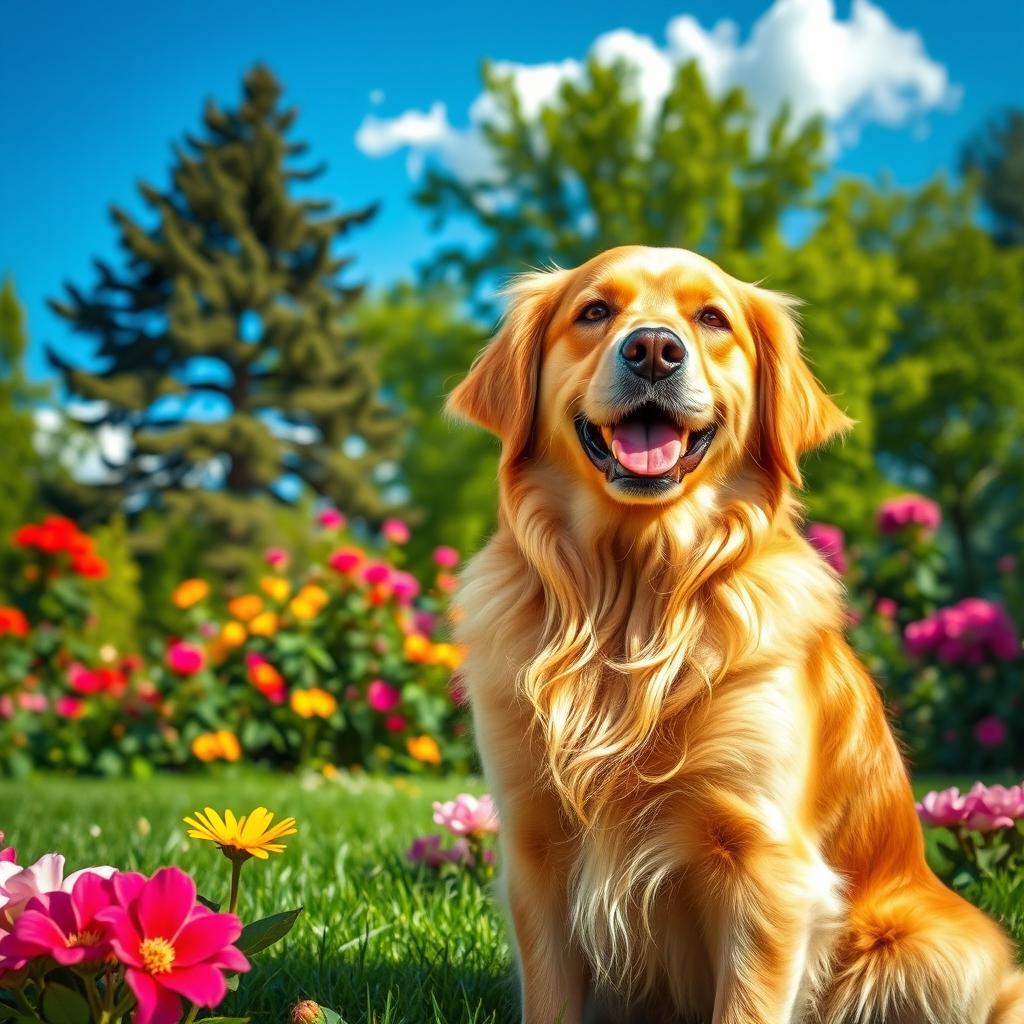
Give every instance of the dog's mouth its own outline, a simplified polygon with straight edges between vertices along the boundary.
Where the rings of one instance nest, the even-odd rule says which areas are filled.
[[[676,421],[655,404],[647,403],[617,422],[601,426],[582,416],[576,418],[575,427],[583,449],[594,466],[604,474],[609,483],[619,485],[630,492],[657,493],[681,482],[684,476],[698,468],[712,444],[717,428],[715,423],[700,429],[693,429]]]

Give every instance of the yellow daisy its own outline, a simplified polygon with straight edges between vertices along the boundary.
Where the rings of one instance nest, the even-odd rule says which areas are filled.
[[[257,807],[252,812],[237,819],[231,810],[225,810],[223,818],[212,807],[206,807],[204,812],[195,812],[194,817],[184,817],[184,821],[189,827],[188,834],[191,838],[214,842],[228,858],[245,860],[249,857],[268,859],[270,853],[280,853],[286,848],[277,841],[284,837],[297,833],[296,823],[294,817],[288,817],[271,826],[274,814],[263,807]]]

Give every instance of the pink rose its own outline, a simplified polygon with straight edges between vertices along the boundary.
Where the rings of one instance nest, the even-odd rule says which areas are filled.
[[[469,794],[460,794],[454,800],[445,802],[434,802],[433,807],[433,820],[456,836],[480,836],[498,831],[498,819],[492,798],[488,794],[478,798]]]
[[[401,694],[399,690],[383,680],[377,679],[370,682],[367,691],[367,702],[373,710],[383,713],[390,712],[397,708],[401,700]]]
[[[881,617],[890,619],[895,617],[898,611],[897,603],[893,599],[886,597],[881,597],[876,604],[876,611]]]
[[[806,533],[807,540],[818,552],[835,572],[841,575],[847,571],[848,565],[844,549],[845,535],[839,527],[829,524],[813,522],[809,524]]]
[[[180,675],[188,676],[196,674],[203,669],[205,662],[205,656],[203,651],[194,645],[183,641],[178,641],[169,646],[166,653],[166,663],[171,670]]]
[[[916,806],[920,820],[927,825],[939,827],[949,827],[964,822],[967,798],[961,795],[957,786],[945,790],[928,792]]]
[[[443,568],[453,568],[460,562],[460,554],[455,548],[448,546],[438,546],[433,553],[433,559],[436,565]]]
[[[920,495],[910,494],[885,500],[879,507],[877,515],[877,526],[883,534],[894,534],[911,525],[916,526],[927,532],[932,532],[941,524],[941,511],[936,503]]]

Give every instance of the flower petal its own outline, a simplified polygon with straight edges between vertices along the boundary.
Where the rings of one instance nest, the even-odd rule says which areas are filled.
[[[201,916],[193,916],[181,929],[174,943],[175,951],[175,966],[180,965],[186,967],[205,961],[236,941],[242,930],[242,924],[239,918],[232,914],[208,912]]]
[[[166,989],[156,982],[151,975],[130,967],[126,972],[126,981],[138,1000],[138,1005],[132,1017],[132,1024],[178,1024],[181,1018],[182,1010],[180,998],[172,991]]]
[[[138,919],[144,938],[161,937],[173,942],[196,903],[196,889],[194,881],[178,867],[165,867],[157,870],[141,890],[138,899]]]
[[[113,906],[99,912],[95,919],[107,927],[109,940],[118,959],[125,964],[134,967],[140,967],[142,962],[138,954],[142,939],[138,932],[130,914],[124,907]]]
[[[227,989],[223,974],[219,969],[205,964],[198,964],[174,970],[161,977],[160,982],[164,987],[180,994],[199,1006],[214,1007],[224,999]]]

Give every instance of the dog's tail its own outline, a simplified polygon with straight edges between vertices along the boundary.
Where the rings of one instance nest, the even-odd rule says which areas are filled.
[[[1024,974],[1016,971],[1006,977],[1001,987],[987,1024],[1024,1024]]]

